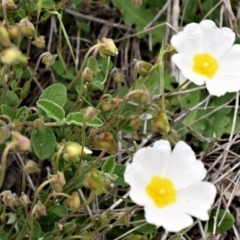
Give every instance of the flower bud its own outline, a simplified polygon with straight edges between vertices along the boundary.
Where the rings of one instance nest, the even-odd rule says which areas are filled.
[[[33,161],[32,160],[28,160],[24,168],[25,171],[30,174],[37,173],[41,172],[40,171],[40,169],[39,169],[37,164]]]
[[[128,213],[127,215],[126,211],[122,211],[124,212],[119,212],[117,216],[118,216],[118,218],[119,222],[123,224],[128,227],[129,227],[130,220],[131,218],[131,214]]]
[[[92,220],[93,224],[94,227],[97,228],[105,225],[110,221],[107,215],[105,214],[97,214],[99,215],[95,215]]]
[[[8,30],[8,31],[10,38],[15,39],[17,39],[19,36],[20,32],[20,28],[19,24],[12,24],[14,25],[9,25]]]
[[[137,92],[133,94],[132,98],[132,102],[133,101],[137,103],[140,103],[147,104],[149,100],[149,94],[148,90],[144,87],[140,88]]]
[[[102,38],[100,42],[101,43],[105,44],[99,48],[99,50],[100,56],[105,57],[114,56],[118,55],[118,50],[115,45],[112,39],[108,38]]]
[[[36,46],[38,48],[45,48],[45,37],[44,36],[41,36],[37,37],[33,42],[32,40],[32,45]]]
[[[152,123],[151,121],[153,129],[158,130],[160,130],[164,132],[164,133],[168,133],[170,129],[170,127],[166,113],[164,110],[156,110],[153,112]]]
[[[28,196],[27,194],[26,196],[26,194],[22,192],[22,194],[20,198],[19,199],[20,204],[24,205],[22,206],[27,206],[30,202],[30,200]]]
[[[112,108],[112,99],[108,97],[106,97],[102,99],[99,106],[102,111],[105,112],[109,112]]]
[[[86,107],[88,108],[81,109],[81,113],[84,115],[84,119],[87,121],[91,121],[95,119],[99,113],[100,112],[99,110],[92,107]]]
[[[79,207],[81,204],[81,202],[79,194],[77,191],[76,191],[72,193],[71,198],[67,198],[65,201],[66,205],[72,210],[74,210],[78,208],[79,208]]]
[[[2,0],[2,8],[4,8],[8,11],[16,10],[17,8],[17,7],[14,2],[13,0]]]
[[[42,117],[40,118],[39,118],[35,120],[34,120],[33,124],[34,128],[35,129],[40,131],[45,125],[44,118]]]
[[[63,187],[66,183],[65,179],[64,174],[63,172],[57,171],[57,174],[55,175],[50,175],[49,178],[54,180],[50,182],[50,184],[52,188],[53,189],[57,192],[62,192]]]
[[[47,66],[45,67],[49,67],[52,66],[55,62],[56,59],[58,55],[57,54],[51,55],[53,54],[49,54],[45,55],[42,59],[42,63],[43,63]]]
[[[12,193],[10,190],[5,190],[7,191],[3,191],[0,195],[2,199],[2,202],[7,206],[11,205],[10,204],[10,200]]]
[[[94,77],[95,77],[95,74],[93,70],[87,67],[85,67],[81,75],[81,76],[85,83],[86,82],[92,82]]]
[[[143,76],[147,76],[149,73],[152,67],[152,64],[149,63],[144,61],[141,61],[134,59],[134,61],[136,65],[136,67],[137,73]]]
[[[23,124],[23,123],[16,119],[14,121],[13,119],[12,126],[12,130],[18,132],[20,132],[22,130]]]
[[[114,73],[113,76],[114,81],[118,82],[119,83],[125,83],[126,81],[126,76],[118,71]]]
[[[11,46],[11,42],[10,41],[8,32],[6,28],[0,24],[0,47],[7,48]]]
[[[84,147],[82,151],[82,146],[76,142],[74,142],[70,141],[65,143],[65,150],[63,156],[64,160],[72,162],[73,161],[77,161],[81,158],[81,154],[85,155],[89,154],[93,154],[91,153],[93,152],[85,147]]]
[[[16,144],[13,148],[13,150],[18,151],[31,151],[31,141],[26,137],[17,132],[12,132],[12,141],[16,143]]]
[[[17,196],[16,193],[12,193],[11,191],[7,190],[8,191],[3,191],[0,195],[2,197],[2,201],[5,205],[13,208],[19,206],[19,201]]]
[[[96,169],[93,169],[85,175],[83,182],[84,187],[94,190],[97,194],[101,194],[105,192],[107,192],[103,185],[103,180],[104,176],[103,173]]]
[[[130,122],[130,126],[133,128],[131,129],[137,130],[141,127],[143,126],[143,122],[141,118],[137,115],[133,115],[132,117],[131,115]]]
[[[33,210],[34,214],[37,218],[41,216],[47,216],[46,208],[39,200],[35,206],[34,206]]]
[[[7,48],[3,50],[0,58],[1,62],[6,64],[13,65],[20,63],[25,63],[27,62],[27,58],[23,55],[19,49],[13,46],[14,47]]]
[[[95,135],[94,140],[94,147],[98,149],[105,149],[110,155],[115,154],[117,153],[118,149],[118,148],[117,144],[113,136],[110,132],[102,132],[102,133]]]
[[[5,143],[8,138],[9,138],[11,134],[9,128],[8,129],[7,125],[4,125],[0,127],[0,144],[1,144]]]
[[[131,2],[133,6],[138,8],[139,7],[142,5],[142,0],[131,0]]]
[[[27,17],[23,19],[20,22],[21,33],[25,36],[28,37],[34,37],[36,32],[34,25],[30,22],[28,18]]]

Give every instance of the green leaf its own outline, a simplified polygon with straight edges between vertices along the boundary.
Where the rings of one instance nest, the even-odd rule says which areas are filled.
[[[211,212],[209,221],[208,222],[208,232],[213,233],[214,233],[214,223],[216,222],[216,226],[215,224],[216,229],[215,233],[218,234],[224,233],[225,232],[230,229],[231,229],[234,224],[235,220],[232,214],[225,211],[226,210],[220,209],[219,211],[217,216],[216,216],[217,212],[217,209],[213,209]],[[222,219],[223,215],[224,217],[222,221]],[[216,220],[214,219],[216,218]],[[219,224],[220,222],[220,226]]]
[[[25,106],[22,107],[17,110],[16,116],[16,120],[17,118],[20,122],[21,121],[28,115],[27,107]]]
[[[90,56],[87,61],[86,66],[91,69],[96,73],[97,73],[98,67],[98,63],[96,59],[91,56]]]
[[[34,240],[38,240],[40,238],[41,232],[41,227],[39,223],[35,221],[34,223],[34,227],[33,231],[34,229],[33,238]]]
[[[130,26],[134,24],[137,31],[138,32],[144,30],[148,23],[152,21],[152,19],[156,16],[158,9],[156,8],[146,8],[146,4],[144,4],[138,8],[135,8],[131,3],[131,1],[127,0],[112,0],[113,5],[121,9],[122,17],[125,23]],[[153,44],[158,43],[164,38],[166,26],[163,24],[164,25],[151,31],[152,35],[152,40]],[[144,37],[146,34],[150,34],[147,32],[137,36],[140,38]],[[162,20],[162,22],[166,21],[167,20]]]
[[[52,238],[52,232],[48,232],[43,235],[43,240],[51,240]]]
[[[119,185],[123,187],[128,186],[128,185],[129,184],[125,183],[123,175],[124,175],[125,170],[126,166],[120,164],[116,164],[115,168],[114,169],[113,174],[115,174],[119,177],[114,181],[113,182],[114,184]]]
[[[61,107],[63,107],[65,105],[67,98],[67,93],[66,88],[63,84],[57,83],[51,85],[45,89],[44,90],[40,96],[39,99],[43,99],[52,101],[53,102]]]
[[[46,113],[48,117],[52,118],[58,122],[61,122],[63,119],[65,115],[65,113],[64,109],[57,104],[49,100],[41,99],[42,100],[38,100],[36,104],[37,104],[38,107]]]
[[[104,86],[101,81],[96,80],[92,82],[92,84],[96,89],[103,90],[104,88]]]
[[[22,8],[21,7],[18,11],[18,15],[20,18],[21,19],[25,18],[26,16],[25,10]]]
[[[66,124],[69,125],[73,124],[79,126],[83,126],[84,118],[82,113],[78,112],[72,112],[74,113],[70,113],[66,118]]]
[[[68,209],[63,205],[56,205],[56,207],[55,205],[51,211],[57,215],[60,216],[64,216],[68,214]]]
[[[76,227],[76,226],[75,222],[68,222],[64,224],[63,229],[63,233],[61,234],[65,234],[71,232],[69,231],[74,231]]]
[[[20,231],[22,228],[25,224],[26,219],[22,217],[20,217],[17,221],[17,225]]]
[[[1,240],[8,240],[9,238],[8,237],[8,233],[4,232],[5,231],[0,231]]]
[[[40,130],[33,129],[35,130],[33,130],[31,135],[32,145],[35,153],[39,159],[44,160],[42,159],[46,159],[49,157],[53,154],[55,149],[56,139],[54,134],[51,128],[45,127],[44,127]]]
[[[87,121],[86,124],[87,126],[98,127],[102,126],[103,124],[102,120],[98,118],[93,119],[95,120]]]
[[[15,109],[14,109],[11,107],[5,104],[4,104],[2,105],[1,106],[1,110],[2,114],[6,115],[12,119],[13,121],[15,118],[16,113]]]
[[[102,167],[102,171],[105,173],[109,173],[109,174],[113,173],[114,170],[116,166],[116,162],[115,157],[111,156],[108,158],[107,158]]]
[[[70,113],[66,118],[66,124],[68,125],[72,125],[72,124],[80,126],[83,126],[84,121],[84,117],[82,113],[80,112],[72,112],[74,113]],[[103,123],[101,119],[97,118],[94,118],[96,119],[90,121],[86,121],[86,125],[88,126],[92,126],[99,127],[103,125]]]
[[[19,103],[19,98],[16,93],[12,92],[14,91],[9,91],[9,89],[6,93],[5,97],[4,98],[4,103],[9,106],[12,107],[16,107]]]
[[[43,0],[42,4],[42,8],[47,9],[48,9],[54,6],[56,4],[51,0]]]

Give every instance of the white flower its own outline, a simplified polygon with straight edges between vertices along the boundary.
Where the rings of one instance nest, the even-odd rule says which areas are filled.
[[[124,175],[125,181],[131,186],[129,194],[131,199],[139,205],[144,206],[146,221],[159,227],[162,226],[168,231],[177,232],[191,225],[193,222],[192,216],[205,221],[209,219],[208,211],[213,203],[216,193],[216,188],[212,183],[206,182],[202,182],[206,175],[206,170],[202,162],[196,160],[195,154],[187,144],[181,141],[179,141],[172,152],[169,142],[165,140],[159,140],[154,143],[153,147],[148,147],[138,150],[134,156],[132,163],[127,165]]]
[[[235,38],[235,33],[229,28],[224,27],[222,28],[217,28],[214,22],[210,20],[204,20],[198,24],[194,23],[186,25],[183,31],[172,37],[171,42],[172,46],[176,49],[178,53],[172,56],[172,60],[182,72],[183,76],[198,85],[203,85],[205,81],[208,90],[211,95],[221,96],[228,92],[236,92],[240,90],[240,45],[238,44],[233,45]]]

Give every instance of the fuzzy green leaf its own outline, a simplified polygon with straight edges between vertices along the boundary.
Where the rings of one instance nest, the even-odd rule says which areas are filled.
[[[1,106],[1,110],[2,114],[6,115],[12,119],[13,121],[15,118],[16,113],[15,109],[14,109],[11,107],[5,104],[4,104],[2,105]]]
[[[4,232],[5,231],[0,231],[1,240],[8,240],[9,238],[8,237],[8,233]]]
[[[77,112],[72,112],[74,113],[70,113],[66,118],[66,124],[68,125],[75,124],[73,125],[83,126],[84,118],[82,114],[83,113]]]
[[[34,231],[33,238],[34,240],[38,240],[40,238],[41,232],[41,227],[39,223],[35,221],[34,224],[33,228],[34,226]]]
[[[51,211],[57,215],[60,216],[64,216],[68,214],[68,211],[66,207],[62,205],[56,205],[56,207],[55,205]]]
[[[74,113],[70,113],[66,118],[66,124],[68,125],[72,125],[72,124],[80,126],[83,126],[84,121],[84,117],[82,113],[80,112],[72,112]],[[103,125],[103,123],[101,119],[98,118],[94,118],[96,119],[90,121],[86,121],[86,125],[89,126],[99,127]]]
[[[109,174],[113,173],[114,170],[116,165],[115,157],[111,156],[108,158],[107,158],[102,167],[102,171],[105,173],[109,173]]]
[[[42,160],[45,159],[46,159],[51,156],[54,152],[56,141],[55,135],[54,134],[51,128],[45,127],[40,130],[39,131],[35,129],[32,132],[31,136],[32,144],[34,151],[38,158]]]
[[[22,107],[17,110],[16,116],[16,120],[17,118],[20,122],[21,121],[28,115],[27,107],[25,106]]]
[[[37,104],[38,107],[46,113],[48,117],[52,118],[58,122],[61,122],[61,119],[62,121],[65,115],[65,112],[62,107],[61,107],[57,104],[49,100],[41,99],[42,100],[38,100],[36,104]]]
[[[156,8],[151,8],[147,9],[146,7],[146,3],[142,3],[144,4],[138,8],[135,8],[131,3],[131,1],[127,0],[112,0],[113,5],[121,9],[122,17],[125,23],[130,26],[135,24],[136,31],[139,32],[144,30],[144,29],[152,19],[156,16],[157,12],[156,13]],[[165,32],[165,25],[163,24],[164,25],[151,31],[153,44],[158,43],[164,38]],[[137,36],[143,38],[146,34],[150,34],[147,32]]]
[[[93,119],[95,120],[87,121],[86,124],[87,126],[98,127],[102,126],[103,124],[102,120],[98,118]]]
[[[123,187],[127,186],[129,184],[125,183],[123,175],[124,175],[125,169],[126,167],[120,164],[116,164],[115,168],[114,169],[113,174],[115,174],[119,177],[114,181],[113,182],[114,184],[119,185]]]
[[[16,107],[19,103],[19,98],[16,93],[15,93],[12,91],[8,90],[5,95],[4,100],[3,102],[7,105],[11,107]]]
[[[104,88],[104,86],[101,81],[96,80],[92,82],[92,84],[96,89],[103,90]]]
[[[215,232],[216,234],[220,234],[225,232],[230,229],[231,229],[234,224],[235,220],[232,214],[225,211],[226,210],[220,209],[217,216],[216,215],[217,213],[217,209],[213,209],[211,212],[209,221],[208,222],[208,232],[213,233],[214,233],[214,224],[216,221],[216,226]],[[225,217],[222,219],[223,215]],[[215,221],[216,216],[217,217],[217,218]],[[219,224],[220,222],[220,226]]]
[[[63,107],[64,106],[67,99],[67,93],[66,88],[63,84],[57,83],[52,85],[51,85],[45,89],[44,90],[40,96],[39,99],[42,99],[49,100],[55,103],[61,107]]]

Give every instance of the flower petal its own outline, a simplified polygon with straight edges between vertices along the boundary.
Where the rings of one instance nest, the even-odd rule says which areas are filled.
[[[133,158],[132,164],[136,165],[140,165],[147,173],[149,176],[149,180],[154,175],[162,175],[166,170],[167,165],[169,164],[171,153],[170,145],[164,141],[162,142],[157,142],[154,147],[146,147],[141,149],[136,152]]]
[[[202,38],[202,32],[200,28],[199,24],[195,23],[191,23],[191,24],[186,25],[183,31],[175,35],[171,38],[171,45],[180,53],[184,52],[184,54],[191,54],[192,56],[192,52],[200,51],[200,49]],[[199,46],[199,50],[198,48]]]
[[[144,170],[142,166],[138,165],[128,164],[124,173],[124,178],[125,182],[129,184],[131,188],[130,189],[129,193],[130,197],[132,200],[133,201],[139,205],[144,205],[147,201],[148,203],[149,199],[146,193],[145,186],[147,185],[149,178],[146,171]]]
[[[205,77],[201,75],[197,74],[193,71],[193,58],[189,56],[191,55],[185,54],[180,53],[178,54],[174,54],[172,57],[172,61],[174,61],[179,69],[182,71],[183,76],[184,76],[188,79],[193,82],[197,85],[203,85],[205,81]]]
[[[206,86],[211,95],[214,95],[219,96],[223,95],[227,92],[236,92],[240,90],[240,46],[239,44],[235,44],[231,49],[218,60],[220,66],[218,71],[214,79],[206,81]]]
[[[206,170],[204,167],[203,163],[197,160],[195,154],[189,146],[185,143],[181,141],[179,142],[178,142],[173,151],[171,156],[171,160],[167,170],[165,176],[173,181],[176,189],[180,189],[185,188],[197,182],[202,180],[206,175]]]
[[[174,232],[178,232],[185,228],[189,226],[193,223],[193,219],[187,214],[182,211],[180,211],[173,205],[170,206],[165,208],[158,208],[154,205],[153,204],[149,204],[144,207],[145,213],[145,217],[147,222],[155,225],[158,227],[163,226],[167,231]]]
[[[204,20],[199,24],[202,32],[202,38],[203,36],[202,43],[202,52],[204,52],[211,53],[214,57],[218,58],[220,57],[231,48],[235,40],[235,33],[229,28],[224,27],[222,28],[218,28],[214,22],[210,20]]]
[[[209,219],[208,211],[213,203],[216,195],[216,189],[214,185],[208,182],[199,182],[187,188],[179,190],[177,193],[178,197],[178,201],[177,203],[179,210],[181,210],[188,214],[205,221]]]
[[[161,140],[163,139],[156,141],[155,141],[153,145],[154,150],[155,149],[159,149],[162,153],[167,154],[169,154],[170,156],[171,152],[171,148],[170,143],[166,140]]]

